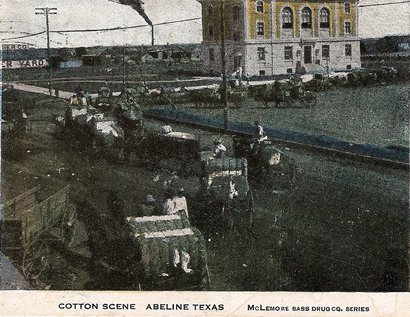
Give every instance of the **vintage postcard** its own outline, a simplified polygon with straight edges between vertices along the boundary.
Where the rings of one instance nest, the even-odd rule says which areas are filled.
[[[1,90],[0,316],[71,316],[76,315],[133,316],[410,316],[409,229],[409,107],[410,61],[410,1],[406,0],[61,0],[3,0],[0,9]]]

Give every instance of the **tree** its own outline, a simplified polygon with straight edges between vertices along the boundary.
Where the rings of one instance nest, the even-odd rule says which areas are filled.
[[[79,47],[75,49],[75,56],[79,58],[83,57],[82,56],[87,54],[87,49],[84,47]]]
[[[58,50],[58,54],[62,60],[65,60],[69,58],[70,56],[71,58],[71,52],[69,48],[59,48]]]
[[[395,51],[395,44],[392,38],[390,37],[386,37],[379,39],[376,43],[376,48],[379,53],[390,53]]]

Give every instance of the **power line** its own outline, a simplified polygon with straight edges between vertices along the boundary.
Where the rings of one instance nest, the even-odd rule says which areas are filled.
[[[144,27],[148,27],[150,25],[133,25],[135,26],[120,27],[108,28],[92,29],[88,29],[66,30],[58,30],[52,31],[51,29],[50,33],[72,33],[93,32],[100,32],[109,31],[124,30]],[[199,20],[202,18],[196,17],[198,18],[193,18],[180,20],[170,21],[154,24],[154,26],[158,26],[171,24],[187,22],[192,21]],[[24,35],[20,36],[1,39],[3,41],[24,38],[31,37],[39,35],[46,33],[46,31],[41,31],[41,32]],[[5,33],[7,32],[6,30]]]
[[[4,38],[0,40],[3,41],[15,39],[28,38],[28,37],[37,36],[43,34],[47,33],[45,32],[47,31],[40,31],[42,32],[34,33],[30,34],[16,37]]]
[[[134,25],[136,26],[120,27],[109,28],[91,29],[81,29],[67,30],[49,31],[52,33],[77,33],[94,32],[113,31],[120,30],[133,29],[135,28],[146,27],[149,25]]]
[[[358,5],[358,7],[369,7],[378,6],[393,5],[398,4],[409,3],[410,1],[410,0],[402,0],[404,1],[390,2],[382,3],[368,4],[362,5]]]
[[[150,25],[143,24],[145,25],[138,25],[122,27],[105,28],[93,29],[83,29],[65,30],[51,31],[49,32],[56,33],[54,32],[65,33],[70,33],[91,32],[100,32],[111,31],[124,30],[138,28],[144,27],[148,27]],[[202,18],[196,17],[198,18],[193,18],[180,20],[170,21],[153,24],[155,26],[165,25],[179,23],[187,22],[192,21],[199,20]]]
[[[30,34],[30,35],[33,33],[22,31],[0,31],[0,33],[15,34]]]
[[[51,97],[51,73],[50,52],[50,38],[49,19],[49,15],[53,15],[57,14],[57,8],[43,7],[39,8],[35,8],[35,14],[38,15],[44,15],[45,17],[46,26],[47,40],[47,52],[48,72],[48,83],[49,93]]]
[[[203,19],[199,17],[195,18],[192,18],[188,19],[180,20],[165,22],[154,24],[153,24],[154,26],[163,25],[178,23],[182,22],[186,22],[198,20]]]
[[[5,23],[14,23],[25,24],[34,25],[38,27],[43,28],[43,26],[41,25],[30,22],[23,21],[19,20],[3,20],[5,21],[0,21],[0,22]],[[13,33],[11,34],[18,33],[30,34],[32,33],[21,31],[0,31],[0,33]]]

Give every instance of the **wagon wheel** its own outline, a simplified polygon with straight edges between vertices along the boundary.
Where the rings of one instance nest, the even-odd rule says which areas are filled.
[[[74,225],[77,220],[76,217],[76,210],[74,206],[73,205],[69,205],[62,216],[60,221],[59,226],[61,234],[61,237],[65,243],[67,243],[70,247],[73,242],[76,234],[75,225]]]
[[[25,249],[23,254],[22,265],[23,274],[30,283],[40,287],[44,285],[40,278],[46,271],[50,267],[49,258],[50,251],[49,246],[46,239],[45,241],[40,233],[34,240],[30,242],[28,246]]]
[[[315,94],[312,99],[312,106],[315,107],[317,106],[317,98],[316,94]]]
[[[248,192],[247,199],[247,210],[246,210],[248,218],[249,228],[251,228],[253,223],[253,219],[255,211],[254,208],[254,201],[253,194],[250,192]]]
[[[234,221],[233,216],[232,207],[228,202],[227,204],[227,200],[223,200],[221,206],[221,219],[225,227],[226,225],[229,229],[233,229],[234,225]]]
[[[202,273],[201,290],[205,291],[208,290],[209,290],[211,282],[210,274],[209,269],[207,264],[206,264],[204,269]]]

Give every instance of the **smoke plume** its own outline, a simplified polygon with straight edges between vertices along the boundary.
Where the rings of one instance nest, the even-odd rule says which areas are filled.
[[[140,16],[145,20],[148,25],[153,26],[153,24],[152,22],[145,12],[145,11],[143,7],[144,2],[141,0],[109,0],[109,1],[118,3],[124,5],[130,6],[139,13]]]

